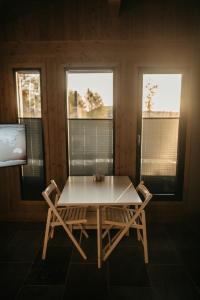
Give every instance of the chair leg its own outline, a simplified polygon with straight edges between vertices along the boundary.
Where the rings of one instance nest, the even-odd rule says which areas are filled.
[[[54,235],[55,227],[51,227],[50,238],[53,239]],[[56,219],[54,214],[52,217],[52,222],[55,222]]]
[[[142,216],[143,232],[143,239],[144,255],[145,263],[148,263],[148,252],[147,239],[146,226],[145,211],[142,211]]]
[[[50,224],[51,216],[51,209],[48,209],[47,221],[46,225],[45,234],[43,246],[42,259],[45,260],[46,256],[47,245],[49,237]]]
[[[79,243],[81,246],[83,232],[81,229],[80,232]]]
[[[89,236],[87,232],[84,228],[82,224],[80,224],[81,229],[83,234],[84,234],[87,239]]]
[[[141,240],[141,236],[140,231],[137,227],[137,240],[140,241]],[[137,223],[137,220],[136,221]]]
[[[54,232],[55,228],[53,227],[52,226],[50,234],[50,237],[52,240],[54,236]]]
[[[102,239],[104,239],[107,234],[109,234],[110,229],[112,229],[113,225],[109,225],[104,231],[102,235]]]
[[[104,231],[102,235],[102,241],[106,236],[107,234],[108,236],[108,243],[104,248],[105,251],[108,247],[112,246],[111,245],[111,239],[110,230],[112,229],[113,225],[111,225],[107,226],[107,227]]]
[[[130,233],[130,230],[128,230],[125,236],[128,237],[129,237]]]
[[[140,231],[137,227],[137,240],[140,241],[141,239],[140,235]],[[139,223],[139,217],[138,217],[135,222],[138,223]],[[138,205],[136,205],[135,207],[136,211],[138,209]]]

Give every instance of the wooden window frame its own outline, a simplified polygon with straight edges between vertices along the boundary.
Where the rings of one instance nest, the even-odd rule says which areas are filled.
[[[178,138],[177,161],[176,184],[174,195],[161,194],[153,196],[153,201],[182,201],[183,199],[185,176],[185,168],[187,157],[186,153],[187,143],[187,113],[188,105],[185,100],[189,98],[188,89],[188,85],[190,72],[185,68],[176,68],[162,67],[158,68],[154,67],[143,67],[139,69],[138,77],[139,75],[139,90],[138,106],[137,122],[136,157],[136,182],[139,183],[140,179],[140,170],[141,150],[141,146],[138,142],[138,137],[141,136],[142,122],[142,98],[143,76],[145,74],[182,74],[181,87],[181,99],[180,112],[179,123]]]

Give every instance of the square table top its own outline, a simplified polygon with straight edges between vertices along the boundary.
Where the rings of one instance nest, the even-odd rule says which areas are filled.
[[[93,176],[69,176],[64,187],[57,205],[65,206],[70,205],[84,205],[91,206],[114,205],[135,205],[143,203],[128,176],[105,176],[103,181],[98,182],[94,181]]]

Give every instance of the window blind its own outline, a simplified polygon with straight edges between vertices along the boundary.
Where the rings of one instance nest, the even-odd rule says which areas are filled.
[[[70,171],[70,175],[92,175],[98,173],[106,175],[113,175],[113,120],[103,119],[68,119],[69,133],[69,155]]]
[[[27,152],[28,161],[27,165],[22,166],[22,176],[21,180],[22,184],[22,200],[35,200],[42,199],[41,195],[42,189],[43,191],[45,187],[44,168],[44,161],[43,144],[42,121],[40,118],[20,118],[20,122],[26,125]]]

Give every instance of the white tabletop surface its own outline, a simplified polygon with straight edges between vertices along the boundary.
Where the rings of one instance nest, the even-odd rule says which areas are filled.
[[[57,205],[85,205],[89,206],[112,205],[122,205],[141,204],[141,200],[130,180],[128,176],[105,176],[104,180],[100,182],[96,182],[93,180],[93,176],[69,176],[67,181],[62,192],[59,200]]]

